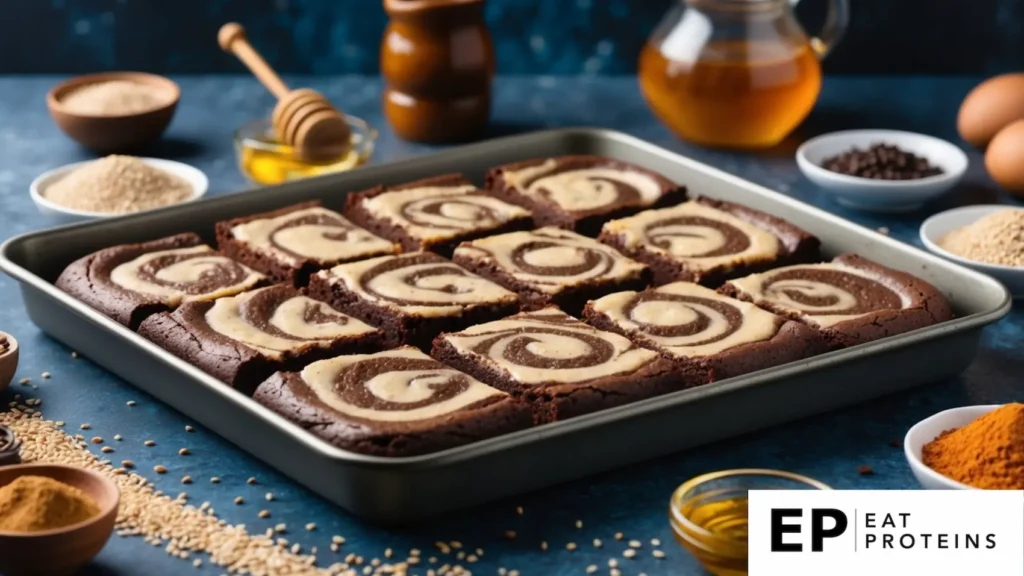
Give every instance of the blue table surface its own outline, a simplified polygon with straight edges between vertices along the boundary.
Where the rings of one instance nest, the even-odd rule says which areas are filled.
[[[673,542],[666,520],[667,498],[678,484],[700,473],[738,467],[776,468],[806,474],[841,489],[907,489],[917,487],[900,450],[892,446],[917,421],[937,411],[955,406],[1020,401],[1024,396],[1024,308],[1017,306],[1006,319],[986,329],[976,360],[962,376],[853,407],[457,513],[404,529],[384,529],[360,522],[203,428],[185,432],[189,419],[82,358],[73,360],[67,348],[43,335],[27,318],[14,281],[0,276],[0,329],[13,333],[23,346],[18,377],[31,377],[36,388],[13,385],[2,402],[18,391],[40,397],[47,418],[67,421],[69,431],[88,421],[91,435],[125,437],[116,445],[113,460],[130,459],[166,493],[181,492],[181,476],[190,475],[198,481],[186,488],[194,502],[210,501],[225,521],[245,524],[255,533],[281,522],[291,525],[290,541],[319,547],[324,566],[337,560],[327,549],[332,534],[346,536],[344,549],[373,559],[391,547],[399,555],[414,547],[430,552],[436,540],[461,540],[469,549],[484,548],[485,556],[471,567],[475,574],[495,574],[500,566],[525,574],[583,574],[585,566],[596,563],[606,574],[608,558],[618,558],[624,574],[697,574],[700,566]],[[893,236],[918,246],[917,231],[922,219],[940,209],[968,203],[1013,202],[986,176],[980,154],[959,141],[955,131],[956,107],[977,78],[829,78],[814,112],[793,137],[773,150],[754,154],[706,150],[677,141],[648,111],[633,78],[508,77],[497,80],[492,133],[496,135],[560,126],[594,125],[617,129],[691,156],[870,227],[887,227]],[[928,133],[962,144],[972,163],[964,183],[948,197],[915,213],[883,216],[852,212],[840,207],[800,176],[792,157],[798,142],[822,132],[854,128],[896,128]],[[28,185],[42,171],[91,156],[62,135],[48,117],[44,96],[56,77],[0,78],[0,239],[50,225],[29,200]],[[228,194],[247,187],[236,167],[231,142],[232,130],[247,120],[267,113],[273,101],[255,81],[246,77],[182,77],[182,104],[164,140],[147,154],[177,159],[197,166],[210,177],[212,195]],[[321,90],[348,112],[367,119],[381,130],[375,164],[426,153],[434,148],[399,141],[380,116],[380,80],[366,77],[295,78],[289,81]],[[113,538],[85,574],[217,574],[223,571],[209,564],[197,570],[136,538]],[[616,531],[645,542],[645,549],[632,561],[621,557],[625,544],[612,539]],[[649,553],[649,539],[659,538],[668,558],[658,561]],[[155,464],[165,464],[171,472],[161,476],[151,473]],[[875,470],[871,477],[857,474],[861,464]],[[262,507],[272,511],[271,519],[256,518]],[[176,452],[187,445],[193,455],[181,458]],[[513,542],[503,538],[507,529],[519,533]],[[606,542],[600,550],[590,545],[594,537]],[[143,447],[144,439],[156,439],[156,447]],[[565,550],[569,541],[581,545],[577,551]],[[206,480],[214,475],[224,479],[215,486]],[[315,521],[315,533],[299,528]],[[546,553],[538,547],[542,539],[551,545]],[[244,496],[245,505],[233,505],[235,496]],[[263,500],[269,490],[277,496],[273,502]],[[259,478],[259,485],[246,485],[248,477]]]

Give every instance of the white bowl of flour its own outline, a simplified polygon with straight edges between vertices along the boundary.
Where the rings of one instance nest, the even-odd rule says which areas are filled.
[[[125,156],[108,156],[103,159],[69,164],[42,174],[30,184],[30,195],[40,212],[61,224],[138,213],[196,200],[208,191],[208,179],[200,170],[182,163],[168,160]]]

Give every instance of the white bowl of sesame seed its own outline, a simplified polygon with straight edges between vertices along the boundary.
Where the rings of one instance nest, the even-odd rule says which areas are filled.
[[[924,221],[919,232],[921,242],[930,251],[942,257],[990,276],[1002,283],[1016,299],[1024,297],[1024,208],[1010,205],[976,205],[957,208],[938,213]],[[985,227],[986,222],[995,222],[995,226]],[[998,221],[993,221],[992,216],[1001,216]]]

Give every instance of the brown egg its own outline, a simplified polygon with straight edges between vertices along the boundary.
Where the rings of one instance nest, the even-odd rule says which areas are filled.
[[[985,81],[973,89],[966,97],[960,107],[957,123],[958,131],[963,139],[978,147],[985,147],[999,131],[1015,120],[1024,119],[1024,73],[1012,73],[994,77]]]
[[[1024,120],[1019,120],[1010,124],[996,134],[989,144],[985,157],[985,165],[992,178],[1003,188],[1017,196],[1024,197]]]

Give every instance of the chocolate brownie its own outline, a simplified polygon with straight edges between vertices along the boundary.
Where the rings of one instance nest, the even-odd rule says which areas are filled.
[[[672,205],[685,200],[685,188],[654,172],[632,164],[598,156],[564,156],[553,158],[542,158],[500,166],[491,170],[487,177],[487,186],[493,195],[531,210],[537,226],[557,226],[595,237],[605,221],[630,215],[647,208]]]
[[[72,263],[64,270],[55,283],[58,288],[129,328],[136,329],[143,320],[153,314],[174,309],[183,302],[211,300],[223,296],[235,294],[266,282],[263,275],[215,251],[204,244],[197,234],[187,233],[143,243],[115,246],[92,253]]]
[[[946,321],[953,317],[949,303],[938,290],[926,282],[909,274],[886,267],[854,254],[844,254],[827,263],[784,267],[730,281],[720,288],[720,292],[754,303],[763,308],[809,325],[821,331],[833,347],[839,348],[867,342]]]
[[[309,275],[316,271],[345,262],[401,252],[397,245],[356,226],[337,213],[322,207],[319,202],[313,201],[284,208],[276,211],[253,215],[216,223],[216,235],[220,250],[270,277],[277,282],[288,282],[298,287],[306,285]]]
[[[365,454],[398,457],[430,453],[527,428],[532,424],[531,409],[506,394],[442,364],[411,346],[369,355],[343,356],[313,363],[300,372],[279,372],[259,386],[254,395],[255,400],[337,447]]]
[[[524,399],[533,405],[537,423],[560,420],[683,389],[702,382],[678,364],[661,357],[657,352],[638,346],[621,335],[596,329],[554,308],[546,308],[471,327],[461,332],[442,334],[435,340],[432,355],[437,359],[484,382]]]
[[[520,307],[517,295],[433,253],[422,252],[379,258],[341,265],[315,274],[311,277],[309,289],[312,296],[384,330],[388,346],[409,344],[428,351],[434,337],[443,331],[456,331],[477,323],[493,320],[515,312]]]
[[[341,354],[374,351],[382,349],[382,333],[373,327],[330,308],[327,304],[308,297],[290,286],[281,284],[213,301],[186,303],[173,312],[154,315],[144,321],[138,330],[141,335],[213,376],[246,393],[251,393],[259,383],[278,370],[297,370],[313,361]]]
[[[619,292],[588,303],[584,313],[586,321],[597,328],[622,334],[634,341],[688,367],[690,372],[698,373],[702,381],[711,382],[807,358],[829,350],[824,338],[817,330],[806,325],[780,317],[746,302],[739,301],[693,283],[679,282],[640,292]]]
[[[379,186],[368,191],[352,194],[347,197],[345,214],[355,222],[384,237],[399,243],[406,252],[431,251],[449,257],[460,242],[499,233],[532,229],[531,214],[525,209],[490,196],[460,175],[451,174],[394,186]]]
[[[599,240],[618,249],[627,255],[650,266],[655,284],[659,285],[680,280],[699,283],[708,286],[717,286],[726,280],[779,266],[819,260],[819,239],[777,217],[733,203],[700,197],[674,207],[645,211],[634,216],[605,223]]]
[[[649,272],[646,266],[627,258],[614,249],[594,240],[566,230],[549,227],[527,232],[518,232],[485,238],[460,245],[456,250],[453,258],[455,262],[520,294],[525,310],[531,310],[556,305],[571,314],[578,315],[588,300],[616,291],[642,289],[649,283]]]

